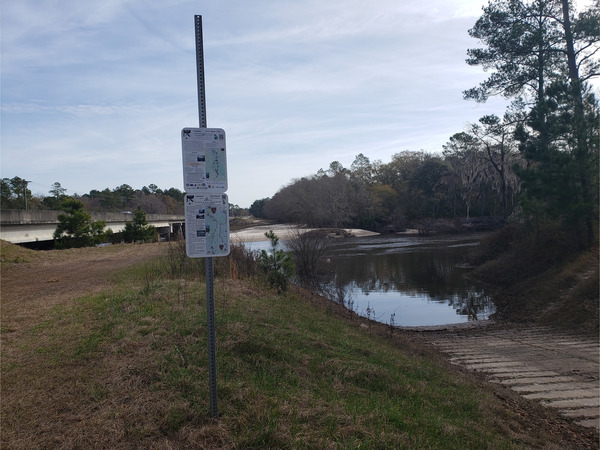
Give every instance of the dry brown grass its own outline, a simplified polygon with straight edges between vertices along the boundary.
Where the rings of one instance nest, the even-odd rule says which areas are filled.
[[[164,243],[139,246],[130,245],[43,252],[36,252],[3,242],[1,317],[2,375],[1,385],[2,403],[2,441],[7,448],[89,448],[97,439],[99,433],[104,435],[107,443],[116,442],[127,432],[127,423],[137,423],[145,410],[164,408],[164,396],[133,389],[134,384],[139,384],[143,378],[128,370],[134,367],[151,367],[150,348],[139,348],[128,352],[128,362],[119,357],[97,361],[77,358],[79,337],[87,335],[93,323],[93,316],[87,321],[74,327],[68,316],[61,318],[57,310],[62,307],[72,307],[76,298],[97,293],[111,286],[110,277],[122,268],[154,257],[164,250]],[[35,427],[23,427],[28,423]]]
[[[21,263],[30,262],[37,259],[40,253],[33,250],[30,250],[20,246],[12,244],[4,240],[0,240],[0,260],[2,264]]]

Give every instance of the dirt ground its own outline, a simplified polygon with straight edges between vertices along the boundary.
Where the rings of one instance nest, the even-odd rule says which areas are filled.
[[[414,344],[436,349],[453,364],[460,366],[463,370],[482,374],[486,381],[499,384],[545,407],[555,408],[570,421],[577,422],[587,428],[598,428],[599,392],[598,376],[599,370],[598,343],[546,329],[494,325],[487,327],[459,329],[405,330],[413,336]],[[44,321],[55,306],[67,305],[77,297],[98,292],[109,287],[111,275],[128,266],[148,260],[164,252],[166,243],[140,245],[118,245],[101,248],[78,249],[47,252],[35,252],[3,248],[1,273],[0,340],[3,360],[14,358],[20,338],[28,329]],[[532,421],[532,426],[536,426],[538,418],[534,416],[523,419]],[[254,230],[254,238],[265,230]]]
[[[44,251],[36,252],[18,248],[8,250],[3,247],[0,286],[0,313],[2,329],[17,333],[43,321],[49,311],[56,306],[67,304],[76,297],[101,291],[109,285],[109,277],[123,268],[152,258],[164,251],[164,244],[147,244],[143,245],[118,245],[96,248],[73,249],[58,251]],[[6,258],[19,259],[26,262],[12,263]],[[18,255],[7,254],[20,250]]]

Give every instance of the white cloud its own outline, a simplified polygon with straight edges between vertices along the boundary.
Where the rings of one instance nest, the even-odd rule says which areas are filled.
[[[461,131],[466,121],[476,121],[481,115],[502,110],[502,104],[478,105],[462,101],[461,91],[479,83],[486,76],[464,63],[467,48],[476,44],[467,34],[485,2],[471,0],[417,1],[377,0],[368,4],[358,0],[206,1],[113,0],[92,3],[72,0],[23,0],[2,3],[2,177],[21,176],[49,186],[57,180],[66,188],[80,193],[126,183],[138,188],[153,182],[163,188],[182,186],[180,129],[198,124],[193,15],[203,14],[208,125],[225,128],[228,136],[230,201],[246,207],[255,199],[270,196],[292,179],[309,175],[337,160],[349,167],[358,152],[387,162],[393,153],[407,149],[437,151],[453,133]]]

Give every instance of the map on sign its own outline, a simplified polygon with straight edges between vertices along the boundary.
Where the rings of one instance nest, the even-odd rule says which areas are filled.
[[[228,255],[230,251],[229,226],[229,205],[227,195],[222,193],[208,194],[185,194],[186,252],[189,257],[201,257],[224,256]]]
[[[182,133],[183,167],[184,171],[184,190],[188,193],[193,193],[210,191],[215,192],[225,192],[227,188],[227,171],[226,156],[225,133],[223,129],[217,128],[183,128]]]

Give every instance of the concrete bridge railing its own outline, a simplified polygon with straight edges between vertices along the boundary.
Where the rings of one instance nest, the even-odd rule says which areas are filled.
[[[36,210],[1,210],[0,215],[0,239],[6,240],[13,243],[20,243],[52,240],[54,231],[58,223],[58,215],[62,213],[58,211]],[[133,220],[133,212],[124,211],[119,213],[90,213],[93,221],[102,221],[106,222],[106,228],[110,228],[115,233],[123,230],[126,223]],[[182,224],[185,220],[183,215],[147,214],[146,219],[148,223],[154,226],[162,232],[173,232],[173,224]]]
[[[40,210],[2,210],[0,213],[0,225],[21,224],[51,223],[58,224],[58,215],[62,213],[61,211]],[[133,220],[133,211],[124,211],[119,213],[111,212],[107,213],[91,212],[92,220],[97,221],[101,220],[107,223],[114,222],[129,221]],[[146,218],[148,222],[165,221],[180,221],[184,220],[184,215],[146,214]]]

